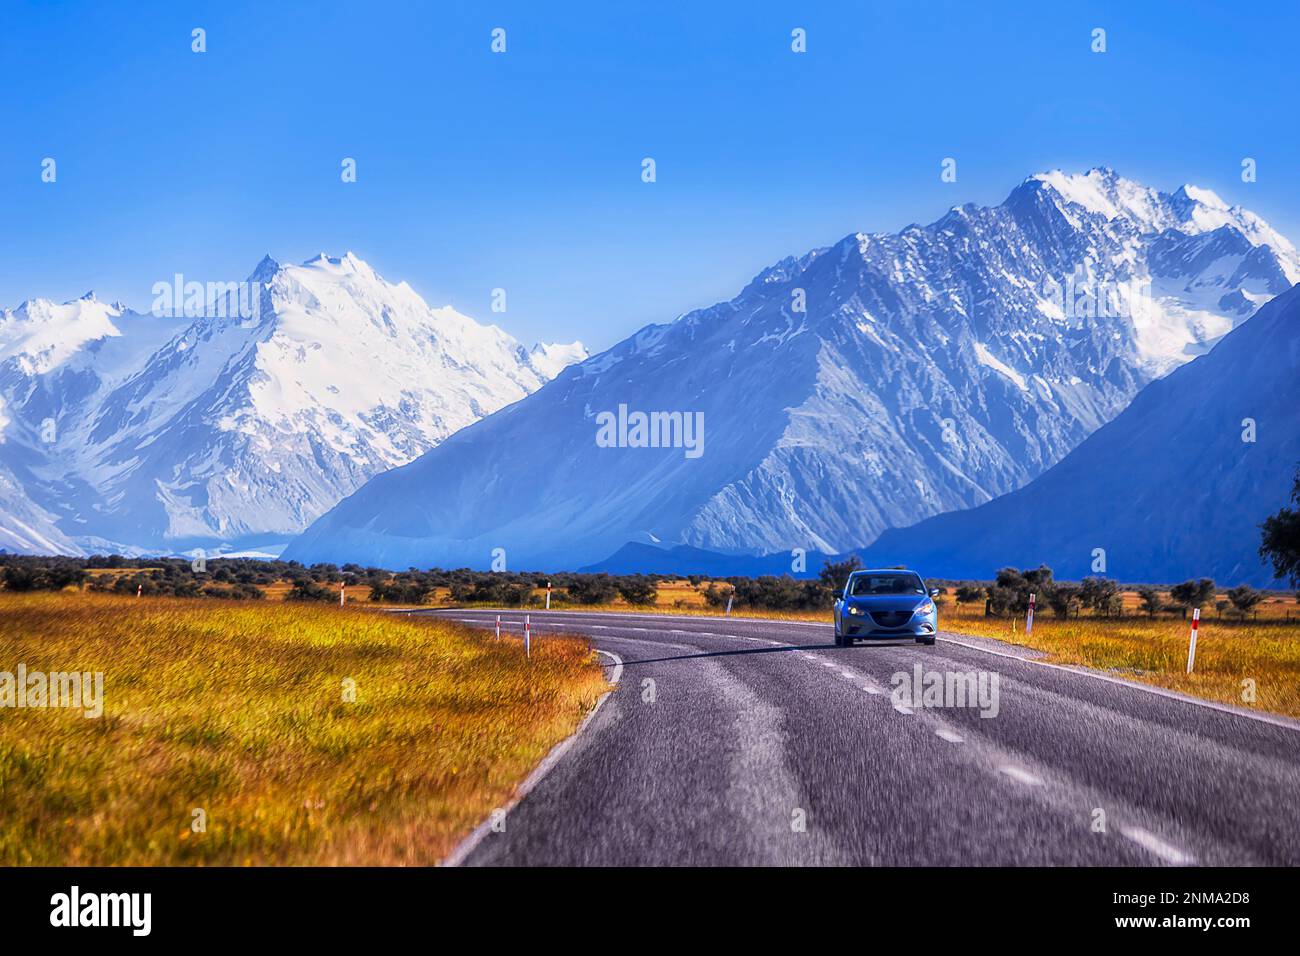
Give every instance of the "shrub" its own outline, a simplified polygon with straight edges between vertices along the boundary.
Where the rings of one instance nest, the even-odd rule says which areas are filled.
[[[302,577],[295,579],[292,586],[285,596],[286,601],[338,601],[338,596],[336,592],[319,584],[312,577]]]
[[[622,579],[617,586],[617,590],[624,600],[633,605],[640,606],[650,606],[656,603],[658,594],[656,586],[652,580],[640,577]]]

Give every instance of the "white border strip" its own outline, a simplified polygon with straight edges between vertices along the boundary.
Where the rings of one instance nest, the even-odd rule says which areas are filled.
[[[1189,695],[1154,685],[1141,683],[1105,674],[1084,666],[1056,664],[995,650],[946,637],[940,636],[940,641],[989,654],[1012,659],[1042,667],[1054,669],[1083,676],[1229,714],[1254,720],[1294,731],[1300,731],[1300,721],[1267,712],[1251,711],[1231,705]]]
[[[570,748],[595,716],[604,702],[615,691],[611,690],[601,696],[573,733],[568,737],[554,746],[551,750],[526,778],[503,809],[506,816],[525,797],[535,788]],[[458,867],[491,831],[492,818],[486,819],[458,844],[448,856],[437,865],[444,867]],[[614,661],[614,669],[609,679],[616,687],[622,678],[623,660],[613,652],[597,649],[597,653],[606,655]]]

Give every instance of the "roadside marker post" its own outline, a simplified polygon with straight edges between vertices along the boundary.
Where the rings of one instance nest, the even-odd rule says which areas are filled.
[[[339,603],[340,607],[344,607],[346,599],[345,593],[346,593],[346,584],[340,581]]]
[[[1033,592],[1029,597],[1029,601],[1026,626],[1026,635],[1032,634],[1034,616],[1036,604],[1035,602],[1036,596]]]
[[[501,635],[501,616],[498,614],[496,618],[496,623],[495,634],[496,640],[500,641]]]
[[[1197,640],[1200,614],[1200,608],[1195,608],[1193,613],[1186,670],[1186,673],[1190,675],[1193,671]]]
[[[525,626],[524,630],[526,657],[530,657],[530,637],[531,637],[529,616],[526,613],[525,618]]]
[[[726,617],[730,615],[732,607],[732,601],[735,594],[729,594],[725,613]]]
[[[138,584],[136,597],[139,598],[142,594],[142,584]]]
[[[548,579],[546,587],[546,599],[545,608],[548,612],[550,610],[551,600],[551,584]]]

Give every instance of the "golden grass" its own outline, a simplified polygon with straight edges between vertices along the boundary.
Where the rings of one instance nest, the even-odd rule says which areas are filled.
[[[555,743],[570,734],[608,686],[585,640],[546,636],[526,662],[518,638],[500,641],[452,624],[327,605],[134,598],[86,594],[0,595],[0,670],[101,671],[105,674],[104,717],[91,720],[69,709],[0,709],[0,865],[433,864],[494,808],[506,804],[518,783]],[[206,812],[207,832],[192,831],[193,810]],[[344,678],[356,681],[356,702],[343,701]]]
[[[1031,635],[1026,635],[1024,618],[984,618],[981,609],[947,608],[940,610],[940,629],[958,633],[998,638],[1046,652],[1048,660],[1111,671],[1120,676],[1220,702],[1300,717],[1300,628],[1280,622],[1258,623],[1203,618],[1200,624],[1193,675],[1185,674],[1191,622],[1167,618],[1089,618],[1061,620],[1038,613]],[[1247,700],[1247,681],[1254,681],[1255,701]]]

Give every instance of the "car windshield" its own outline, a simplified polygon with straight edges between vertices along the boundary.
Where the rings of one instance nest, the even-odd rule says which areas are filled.
[[[926,593],[923,582],[919,576],[912,572],[888,572],[855,575],[850,579],[849,596],[892,595],[918,595]]]

